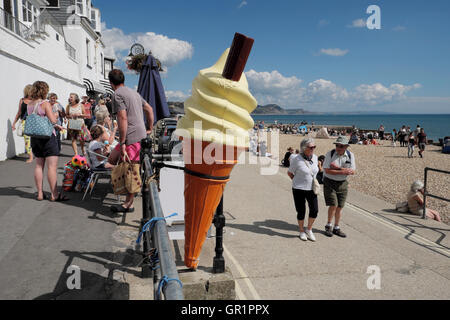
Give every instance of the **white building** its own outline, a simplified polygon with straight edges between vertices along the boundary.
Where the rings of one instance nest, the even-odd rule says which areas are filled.
[[[108,71],[112,69],[114,60],[104,56],[105,46],[101,38],[101,28],[100,11],[92,5],[91,0],[0,0],[0,98],[2,110],[0,121],[0,161],[24,153],[25,148],[23,138],[18,137],[11,129],[25,86],[38,80],[48,82],[51,91],[57,94],[61,104],[66,105],[70,93],[77,93],[81,96],[86,95],[97,98],[102,94],[113,92],[107,80]]]

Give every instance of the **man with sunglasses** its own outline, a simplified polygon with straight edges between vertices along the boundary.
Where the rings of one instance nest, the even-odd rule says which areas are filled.
[[[329,207],[328,212],[328,222],[325,228],[326,234],[327,236],[331,237],[335,235],[345,238],[346,234],[340,229],[339,224],[342,214],[342,209],[344,208],[348,191],[348,176],[355,174],[356,167],[354,154],[348,150],[349,144],[349,138],[341,136],[335,141],[336,148],[333,150],[327,153],[323,166],[324,170],[324,176],[323,180],[324,188],[324,194],[326,205]],[[332,225],[333,217],[335,220],[334,229]]]

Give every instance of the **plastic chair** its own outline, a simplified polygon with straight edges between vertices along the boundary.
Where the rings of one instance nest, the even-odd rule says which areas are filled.
[[[82,201],[84,201],[85,198],[90,188],[90,195],[92,195],[93,190],[100,176],[109,176],[109,178],[111,178],[112,170],[110,169],[97,169],[93,168],[91,158],[91,156],[97,156],[105,159],[109,158],[105,156],[94,152],[89,150],[87,150],[87,161],[90,167],[90,176],[88,182]]]

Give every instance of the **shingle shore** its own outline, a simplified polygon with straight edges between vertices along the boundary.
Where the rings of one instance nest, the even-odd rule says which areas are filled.
[[[428,145],[424,154],[424,159],[420,158],[416,149],[413,159],[407,158],[407,147],[401,147],[392,147],[391,142],[381,141],[381,146],[367,145],[351,145],[350,150],[355,154],[357,169],[357,174],[350,178],[350,187],[365,194],[371,195],[391,203],[393,209],[398,202],[406,201],[406,195],[412,183],[416,180],[424,180],[424,169],[427,167],[450,171],[450,155],[441,153],[442,147]],[[450,198],[450,175],[430,172],[428,178],[428,191],[432,194],[446,198]],[[278,159],[282,159],[289,146],[297,150],[304,136],[280,134]],[[432,198],[427,198],[428,208],[438,210],[445,223],[450,224],[450,203]],[[335,139],[315,139],[317,147],[315,154],[319,156],[324,155],[334,147],[333,143]],[[271,137],[269,132],[267,138],[269,153],[276,153],[271,150]]]

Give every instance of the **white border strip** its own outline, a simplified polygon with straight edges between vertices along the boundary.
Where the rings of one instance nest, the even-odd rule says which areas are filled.
[[[420,244],[425,245],[434,250],[438,251],[444,255],[450,258],[450,251],[444,247],[432,241],[415,234],[411,234],[411,230],[409,230],[403,227],[398,226],[379,217],[375,216],[371,212],[364,209],[358,207],[347,202],[347,206],[356,212],[384,225],[404,235],[408,235],[410,240],[411,239],[415,241]]]
[[[240,265],[237,261],[231,254],[225,246],[223,246],[224,252],[230,259],[235,266],[240,275],[241,279],[245,282],[249,289],[253,297],[253,300],[261,300],[261,298],[257,292],[255,288],[251,282],[248,276]],[[242,292],[239,286],[239,290]],[[237,284],[237,280],[235,283]]]

